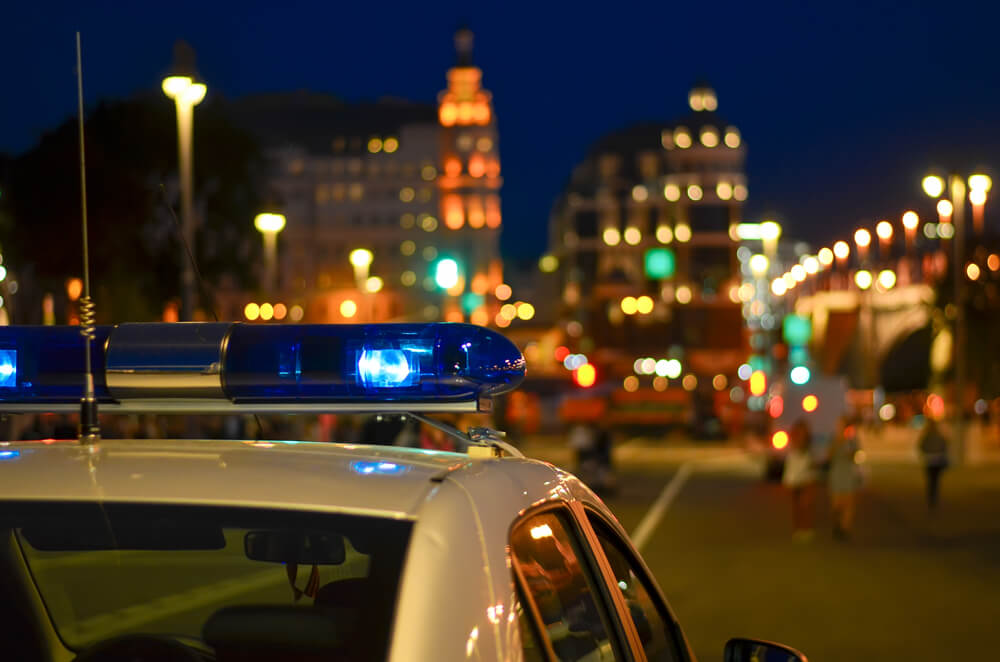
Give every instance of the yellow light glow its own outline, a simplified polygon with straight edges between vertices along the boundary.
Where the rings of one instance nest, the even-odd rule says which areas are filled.
[[[192,78],[185,76],[168,76],[162,82],[162,89],[167,96],[172,99],[178,99],[192,84]]]
[[[692,184],[687,187],[686,191],[687,195],[690,199],[694,201],[698,201],[702,199],[703,195],[703,189],[698,185]]]
[[[615,246],[619,244],[621,240],[620,232],[615,228],[608,228],[603,231],[602,237],[605,244],[609,246]]]
[[[830,248],[824,247],[818,253],[817,257],[821,265],[825,266],[829,266],[833,263],[834,259],[834,253]]]
[[[994,253],[989,255],[987,259],[987,264],[988,268],[992,271],[996,271],[1000,270],[1000,255]]]
[[[833,252],[836,258],[842,260],[847,259],[850,253],[849,245],[844,241],[841,240],[836,242],[833,247]]]
[[[984,194],[990,191],[992,186],[992,180],[988,175],[982,174],[973,174],[968,179],[969,188],[973,191],[982,191]]]
[[[952,216],[954,209],[952,204],[948,199],[943,199],[938,201],[936,208],[939,215],[942,219],[949,218]]]
[[[745,201],[748,196],[748,190],[746,186],[741,184],[736,184],[733,189],[733,198],[738,201]]]
[[[665,199],[672,202],[675,202],[679,200],[681,194],[680,189],[676,184],[668,184],[664,186],[663,194]]]
[[[373,257],[373,253],[367,249],[360,248],[358,249],[354,249],[349,255],[349,260],[352,265],[357,268],[362,268],[367,267],[372,263]]]
[[[371,276],[366,280],[365,287],[366,291],[370,293],[377,293],[382,289],[384,284],[383,279],[377,276]]]
[[[978,206],[984,205],[986,200],[987,195],[985,190],[978,189],[974,189],[969,192],[969,199],[972,204]]]
[[[347,299],[342,302],[339,307],[340,314],[345,318],[351,318],[355,316],[357,312],[357,305],[352,299]]]
[[[70,301],[77,301],[82,294],[83,288],[83,281],[79,278],[70,278],[66,284],[67,294]]]
[[[888,241],[892,239],[893,235],[893,228],[891,223],[886,220],[881,220],[876,226],[876,233],[879,238],[884,241]]]
[[[878,285],[884,290],[890,290],[895,286],[897,279],[895,272],[891,270],[887,269],[878,273]]]
[[[392,153],[396,151],[399,146],[399,142],[397,138],[393,137],[387,137],[384,141],[382,146],[384,151],[388,153]]]
[[[725,144],[731,148],[737,148],[741,143],[741,138],[738,130],[734,127],[729,127],[726,132],[725,137]]]
[[[783,278],[779,277],[774,279],[771,284],[770,288],[772,292],[775,296],[781,297],[786,293],[788,288]]]
[[[709,90],[703,94],[702,100],[705,110],[710,111],[715,111],[717,108],[717,100],[713,92]]]
[[[766,275],[770,265],[769,259],[764,254],[756,254],[751,257],[749,262],[751,271],[753,275],[759,278],[763,277]]]
[[[278,233],[285,227],[286,219],[284,215],[277,213],[262,213],[255,216],[254,223],[256,229],[262,233]]]
[[[509,321],[515,319],[517,316],[517,306],[510,304],[505,304],[500,308],[499,315]]]
[[[368,141],[367,148],[370,153],[377,153],[381,151],[383,147],[383,143],[381,139],[377,137],[373,137]]]
[[[632,374],[624,379],[623,384],[623,388],[628,392],[636,392],[639,388],[639,381],[637,377]]]
[[[632,190],[632,197],[634,201],[639,202],[645,202],[648,198],[648,190],[645,186],[641,185],[635,185]]]
[[[416,276],[415,271],[407,270],[401,273],[400,279],[402,284],[407,287],[412,287],[416,282]]]
[[[415,190],[411,187],[403,187],[399,193],[399,199],[403,202],[411,202],[415,197]]]
[[[777,430],[772,437],[772,445],[776,450],[781,450],[787,447],[789,442],[789,437],[787,432],[783,430]]]
[[[781,225],[774,221],[765,221],[759,225],[760,239],[767,241],[777,240],[781,236],[782,230]]]
[[[620,303],[621,310],[627,315],[633,315],[637,313],[638,309],[637,299],[631,296],[627,296],[622,299]]]
[[[862,228],[855,231],[854,238],[856,245],[860,248],[867,248],[871,242],[871,233],[867,230]]]
[[[749,386],[751,394],[755,396],[759,396],[764,394],[766,390],[766,374],[760,370],[752,371],[749,381]]]
[[[803,262],[802,264],[807,274],[812,275],[817,274],[820,269],[820,263],[817,257],[812,256],[808,256]]]
[[[673,231],[668,225],[659,225],[656,230],[656,239],[661,243],[668,244],[673,241]]]
[[[751,283],[742,283],[737,290],[737,296],[740,301],[746,303],[751,301],[756,294],[756,287]]]
[[[644,315],[649,314],[652,312],[654,305],[652,298],[646,295],[642,295],[636,299],[636,309],[638,313]]]
[[[508,284],[502,283],[495,288],[494,293],[497,299],[501,301],[505,301],[509,299],[512,295],[512,288]]]
[[[470,318],[470,323],[480,326],[486,326],[489,321],[489,315],[484,308],[478,308],[471,313]]]
[[[943,222],[938,224],[936,230],[937,236],[944,239],[950,239],[954,237],[955,232],[954,225],[950,222]]]
[[[866,290],[870,288],[873,282],[873,278],[871,272],[864,270],[859,270],[855,275],[855,282],[859,289]]]
[[[499,314],[497,314],[494,319],[494,322],[498,328],[506,328],[511,324],[511,320],[504,317]]]
[[[706,127],[701,131],[700,140],[703,145],[708,148],[715,148],[719,143],[719,136],[714,128]]]
[[[817,396],[810,394],[804,397],[801,404],[804,412],[810,413],[814,412],[818,407],[819,404]]]
[[[400,251],[402,255],[407,256],[411,256],[415,253],[416,249],[416,245],[414,241],[410,240],[404,240],[400,245]]]
[[[700,91],[692,91],[689,95],[689,105],[692,110],[696,111],[700,111],[704,110],[704,104],[703,97]]]
[[[530,529],[530,533],[532,538],[537,540],[543,538],[548,537],[552,537],[553,533],[550,527],[546,524],[541,524],[543,525],[536,526]]]
[[[682,127],[678,127],[674,133],[674,142],[676,146],[682,149],[686,149],[692,146],[692,140],[690,135],[686,129]]]
[[[297,322],[302,320],[304,316],[304,308],[300,305],[293,305],[289,311],[289,317],[293,322]]]
[[[792,275],[796,282],[803,282],[807,277],[807,273],[803,265],[797,264],[792,267],[790,271]]]
[[[798,281],[796,280],[791,272],[785,272],[782,276],[783,282],[785,283],[787,290],[791,290],[797,285]]]
[[[278,320],[282,320],[288,315],[288,310],[285,304],[279,302],[274,305],[274,319]]]
[[[641,233],[639,229],[634,227],[628,227],[625,231],[623,236],[626,243],[630,245],[636,245],[640,243],[642,237]]]
[[[260,314],[260,308],[258,304],[254,303],[247,303],[244,309],[244,315],[247,320],[253,321],[259,318]]]
[[[677,287],[675,294],[675,298],[678,303],[683,304],[687,304],[691,302],[693,296],[691,288],[685,285]]]
[[[733,187],[727,182],[718,182],[716,186],[716,195],[721,200],[727,201],[731,199],[733,194]]]
[[[274,309],[271,303],[265,303],[260,306],[260,318],[265,321],[268,321],[272,319],[274,314]]]
[[[974,281],[978,279],[981,275],[981,271],[978,265],[974,263],[970,263],[966,265],[966,273],[969,279]]]
[[[721,391],[727,387],[728,383],[727,377],[722,374],[716,374],[713,378],[712,382],[713,388],[717,391]]]
[[[692,232],[690,226],[685,223],[678,223],[674,230],[674,237],[678,242],[685,243],[691,240],[692,236]]]
[[[728,288],[727,295],[731,302],[736,303],[741,303],[740,294],[740,287],[733,285]]]
[[[541,257],[539,261],[539,269],[545,273],[551,273],[556,271],[559,265],[559,261],[557,257],[550,254],[548,254]]]
[[[521,303],[517,308],[517,316],[519,319],[527,321],[533,318],[535,314],[535,309],[533,305],[529,303]]]
[[[905,229],[912,231],[918,227],[919,223],[919,216],[913,210],[907,211],[902,215],[902,223]]]
[[[940,196],[944,190],[944,182],[941,177],[934,175],[928,175],[922,179],[922,187],[926,194],[932,198],[936,198]]]

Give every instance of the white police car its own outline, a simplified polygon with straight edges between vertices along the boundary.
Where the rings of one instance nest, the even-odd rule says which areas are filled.
[[[464,453],[362,445],[255,441],[131,440],[2,442],[0,450],[0,659],[56,662],[254,660],[687,660],[694,657],[662,594],[613,514],[582,482],[549,464],[524,458],[497,433],[479,429],[459,434]],[[524,360],[514,346],[497,333],[469,325],[267,326],[192,323],[98,326],[92,356],[95,392],[102,411],[195,413],[368,411],[413,412],[483,410],[492,396],[514,388],[524,375]],[[83,347],[77,328],[0,328],[0,410],[7,412],[74,411],[82,395]],[[726,660],[805,659],[793,650],[764,642],[732,640],[725,650]]]

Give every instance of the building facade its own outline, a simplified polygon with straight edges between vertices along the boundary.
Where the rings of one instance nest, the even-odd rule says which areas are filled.
[[[287,217],[285,226],[278,236],[277,282],[266,284],[240,316],[252,320],[266,301],[270,317],[280,312],[290,320],[321,323],[447,320],[488,324],[498,307],[493,291],[503,281],[498,242],[501,223],[498,137],[490,93],[481,87],[482,71],[472,63],[472,33],[464,28],[455,35],[459,61],[447,73],[448,84],[436,106],[392,99],[350,105],[330,96],[307,93],[259,96],[240,100],[237,110],[243,124],[261,139],[270,165],[266,185],[269,203]]]
[[[739,130],[718,115],[716,93],[706,85],[696,85],[688,95],[690,112],[675,122],[639,124],[605,136],[594,145],[586,159],[574,169],[568,187],[555,206],[550,221],[550,246],[559,263],[562,297],[562,322],[572,344],[591,358],[607,382],[633,390],[655,386],[660,392],[682,384],[689,389],[731,382],[747,351],[739,298],[740,272],[736,251],[739,245],[733,230],[739,221],[748,192],[743,166],[746,151]],[[673,360],[668,374],[662,366]]]

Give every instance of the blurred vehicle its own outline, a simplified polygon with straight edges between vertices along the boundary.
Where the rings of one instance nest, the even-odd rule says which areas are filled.
[[[95,391],[103,411],[149,411],[196,414],[356,412],[404,414],[450,437],[455,451],[377,445],[253,440],[114,439],[4,442],[0,447],[0,621],[6,659],[69,662],[196,660],[691,660],[693,656],[680,627],[649,570],[606,505],[579,479],[549,464],[525,458],[498,433],[481,427],[460,431],[425,415],[485,411],[494,395],[514,389],[523,376],[525,362],[515,347],[493,331],[461,324],[325,326],[212,324],[98,326],[93,354]],[[75,328],[0,328],[0,347],[15,375],[0,394],[2,412],[73,411],[82,395],[82,342]],[[801,654],[768,642],[732,640],[724,659],[748,662],[770,652],[801,660]]]

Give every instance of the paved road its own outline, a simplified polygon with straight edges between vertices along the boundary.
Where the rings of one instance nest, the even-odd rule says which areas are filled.
[[[899,660],[990,659],[999,639],[996,634],[1000,585],[1000,466],[954,468],[945,473],[941,509],[931,516],[924,507],[922,476],[917,466],[904,462],[882,462],[871,465],[871,482],[861,497],[856,534],[848,544],[832,540],[827,500],[818,503],[818,535],[810,544],[795,543],[791,538],[790,504],[781,487],[760,482],[756,465],[736,449],[662,449],[631,443],[618,450],[620,490],[607,501],[629,531],[634,531],[679,468],[686,464],[691,472],[648,539],[642,551],[677,613],[700,660],[719,660],[726,639],[734,634],[779,640],[806,651],[811,660]],[[529,446],[529,452],[563,465],[572,462],[563,448]]]

